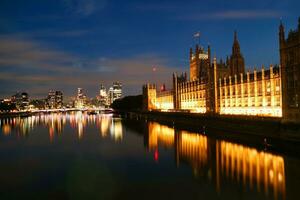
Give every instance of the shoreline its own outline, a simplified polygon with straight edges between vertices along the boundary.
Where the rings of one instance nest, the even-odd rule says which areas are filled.
[[[300,153],[300,125],[291,125],[282,123],[280,118],[258,118],[250,117],[230,116],[225,116],[205,115],[190,113],[168,113],[162,112],[120,111],[119,114],[126,118],[133,119],[142,119],[148,121],[148,120],[161,123],[174,128],[201,133],[205,132],[206,135],[221,139],[230,140],[246,144],[250,143],[255,146],[264,147],[262,146],[267,145],[269,150],[277,152],[285,152],[291,154]]]

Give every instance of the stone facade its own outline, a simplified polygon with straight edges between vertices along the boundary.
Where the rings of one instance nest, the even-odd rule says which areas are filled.
[[[144,96],[148,103],[145,109],[150,110],[155,110],[191,112],[205,113],[225,115],[249,115],[275,117],[283,117],[284,121],[300,123],[300,90],[299,85],[300,76],[299,72],[300,66],[300,19],[297,31],[291,31],[287,39],[285,39],[283,26],[281,23],[279,29],[280,53],[280,61],[281,66],[270,66],[268,70],[263,67],[258,71],[249,72],[245,73],[245,64],[237,37],[237,33],[235,31],[232,49],[232,54],[224,63],[221,59],[218,63],[215,57],[211,63],[210,46],[206,50],[197,44],[194,51],[190,48],[190,79],[188,80],[186,74],[182,74],[181,76],[173,75],[173,88],[168,91],[156,91],[155,86],[151,85],[144,86]]]
[[[279,37],[280,59],[282,79],[282,89],[283,93],[282,97],[283,103],[283,120],[289,122],[296,122],[300,123],[300,82],[299,84],[300,78],[300,17],[298,23],[298,29],[290,31],[287,38],[285,38],[285,33],[283,24],[281,23],[279,27]]]

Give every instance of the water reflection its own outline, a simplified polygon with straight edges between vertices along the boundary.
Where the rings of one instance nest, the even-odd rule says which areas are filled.
[[[89,115],[85,112],[75,112],[71,113],[59,113],[45,114],[35,115],[24,118],[19,117],[13,118],[0,119],[0,123],[1,131],[4,136],[8,136],[14,132],[17,137],[27,137],[32,130],[36,127],[40,125],[48,128],[49,139],[50,143],[54,141],[56,135],[60,135],[63,131],[64,127],[68,124],[70,125],[72,129],[76,130],[76,135],[79,140],[83,138],[88,125],[95,125],[98,130],[99,128],[100,137],[104,138],[109,137],[116,141],[122,141],[123,137],[122,123],[120,118],[113,118],[112,114],[94,115]]]
[[[145,127],[142,123],[143,131],[146,126],[146,133],[142,132],[145,138],[144,142],[147,148],[152,154],[156,163],[163,164],[160,160],[160,151],[167,149],[174,154],[174,159],[176,167],[189,166],[196,181],[204,181],[209,183],[221,196],[229,187],[233,188],[238,187],[251,192],[255,191],[273,199],[284,199],[286,195],[286,181],[285,162],[284,157],[242,145],[230,142],[213,139],[204,135],[176,129],[154,122],[147,122]],[[22,118],[18,118],[0,119],[1,137],[30,137],[31,131],[39,126],[45,128],[48,133],[50,142],[54,142],[63,133],[65,128],[69,126],[68,130],[73,132],[73,136],[80,140],[87,137],[91,134],[96,133],[95,137],[105,138],[109,138],[116,142],[123,140],[123,121],[119,118],[114,117],[108,114],[104,115],[89,115],[83,112],[76,112],[72,113],[62,113],[44,114]],[[129,143],[131,146],[127,147],[130,151],[133,144]],[[141,122],[133,122],[135,126]],[[139,153],[135,150],[134,154]]]
[[[194,175],[197,176],[207,177],[209,181],[215,184],[216,190],[221,193],[222,189],[222,186],[231,183],[237,184],[246,189],[255,190],[275,199],[285,199],[285,189],[286,185],[285,180],[285,169],[283,157],[264,152],[265,151],[259,151],[254,148],[250,148],[245,146],[224,141],[213,140],[204,135],[183,131],[173,130],[175,129],[153,122],[148,122],[148,129],[147,148],[151,151],[158,151],[159,147],[175,148],[175,155],[177,167],[182,163],[187,163],[192,167]]]
[[[225,176],[238,182],[242,182],[244,187],[248,186],[252,189],[256,183],[256,189],[259,191],[264,190],[265,195],[269,195],[273,190],[273,196],[276,200],[279,194],[285,197],[285,176],[284,161],[283,157],[270,154],[271,153],[260,152],[255,149],[246,147],[240,145],[222,141],[217,141],[217,157],[220,158],[217,163],[220,174]]]

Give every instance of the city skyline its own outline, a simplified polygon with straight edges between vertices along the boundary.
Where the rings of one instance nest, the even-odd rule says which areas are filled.
[[[203,5],[203,1],[192,1],[188,3],[177,1],[151,1],[151,3],[140,1],[123,2],[119,1],[70,0],[58,1],[54,4],[49,1],[40,2],[35,0],[27,2],[18,1],[13,4],[9,1],[1,1],[0,8],[0,67],[0,98],[8,97],[18,91],[26,91],[34,98],[43,98],[49,89],[62,90],[67,98],[73,95],[77,87],[85,88],[89,96],[93,96],[98,91],[99,83],[103,83],[106,87],[114,80],[120,80],[124,85],[124,95],[141,94],[141,85],[148,80],[161,83],[166,83],[170,82],[169,74],[175,71],[180,72],[188,71],[189,62],[188,57],[188,48],[194,45],[193,34],[198,31],[202,32],[200,38],[201,44],[205,46],[209,43],[212,49],[212,54],[224,60],[231,51],[231,42],[233,38],[233,32],[237,30],[247,69],[259,68],[263,65],[279,64],[278,47],[278,26],[281,17],[286,29],[286,34],[292,28],[297,26],[298,13],[300,2],[292,0],[283,2],[279,1],[249,2],[228,1],[224,2],[212,1]]]

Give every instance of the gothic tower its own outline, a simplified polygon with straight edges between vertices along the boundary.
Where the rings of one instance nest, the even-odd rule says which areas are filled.
[[[230,58],[229,65],[230,63],[230,72],[231,76],[238,75],[242,73],[245,73],[245,67],[244,58],[240,51],[240,47],[239,42],[237,37],[237,33],[235,30],[234,35],[234,40],[232,48],[232,54]]]
[[[208,71],[211,64],[211,60],[210,58],[211,54],[210,51],[210,47],[209,45],[206,52],[203,47],[202,47],[197,44],[194,53],[192,48],[190,48],[190,81],[199,80],[207,80],[208,74],[209,73]]]
[[[291,31],[288,35],[287,39],[285,39],[285,34],[284,27],[282,23],[280,23],[279,28],[279,38],[280,58],[281,70],[282,104],[283,120],[287,122],[293,122],[300,123],[300,86],[299,82],[300,78],[300,53],[299,55],[300,49],[300,19],[299,17],[298,25],[298,29]]]

